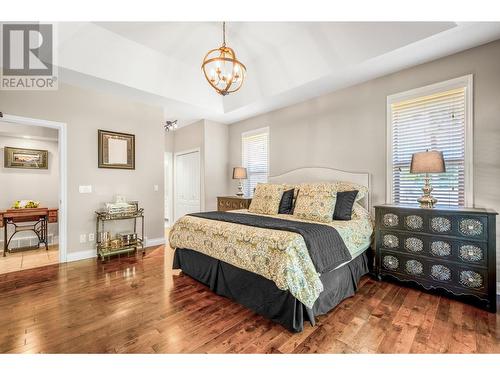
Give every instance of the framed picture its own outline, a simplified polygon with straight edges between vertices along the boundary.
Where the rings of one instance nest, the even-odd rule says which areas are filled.
[[[124,169],[135,169],[135,135],[102,130],[98,130],[98,167],[101,168]]]
[[[20,148],[5,147],[4,152],[4,167],[7,168],[35,169],[48,169],[48,150],[42,150]]]

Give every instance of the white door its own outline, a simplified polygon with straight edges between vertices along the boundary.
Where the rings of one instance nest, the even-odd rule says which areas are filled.
[[[175,220],[189,213],[201,211],[200,196],[200,151],[194,151],[192,152],[176,154],[174,171],[175,175],[175,213]]]
[[[173,185],[172,181],[173,179],[172,175],[173,167],[173,156],[171,152],[165,152],[164,164],[165,168],[165,179],[164,183],[165,189],[165,227],[172,225],[173,214],[173,198],[172,194],[173,190]]]

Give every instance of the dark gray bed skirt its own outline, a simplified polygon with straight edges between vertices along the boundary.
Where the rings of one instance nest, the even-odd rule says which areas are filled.
[[[293,332],[302,332],[305,320],[314,325],[316,316],[325,314],[335,307],[344,299],[354,295],[360,278],[369,272],[366,251],[345,265],[322,275],[320,278],[324,286],[324,290],[316,301],[312,309],[307,308],[288,291],[281,290],[276,287],[275,283],[257,274],[239,268],[201,253],[188,249],[176,249],[173,264],[173,269],[179,269],[196,280],[206,285],[217,294],[231,299],[247,307],[257,313],[282,325]]]

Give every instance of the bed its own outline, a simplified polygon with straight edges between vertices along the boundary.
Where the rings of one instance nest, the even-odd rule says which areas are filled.
[[[228,213],[203,213],[184,216],[173,225],[169,239],[171,247],[175,248],[173,268],[182,270],[185,274],[206,285],[217,294],[227,297],[284,326],[292,332],[301,332],[306,321],[314,325],[316,317],[330,311],[344,299],[354,295],[360,278],[369,272],[367,250],[370,246],[373,227],[367,208],[369,204],[369,175],[326,168],[302,168],[269,178],[269,183],[297,185],[308,182],[345,181],[367,187],[367,192],[362,201],[355,203],[352,220],[318,224],[290,215],[259,215],[242,209]]]

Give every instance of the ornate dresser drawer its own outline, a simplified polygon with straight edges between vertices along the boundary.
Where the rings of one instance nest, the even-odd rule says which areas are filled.
[[[217,207],[218,211],[226,211],[242,209],[248,209],[251,202],[251,198],[247,198],[235,196],[225,196],[223,197],[217,197]]]
[[[456,295],[474,295],[489,311],[496,311],[496,233],[495,229],[496,219],[496,212],[483,209],[425,209],[410,207],[384,205],[376,207],[376,234],[377,270],[379,278],[390,276],[402,281],[411,281],[427,289],[441,289]]]
[[[381,248],[398,251],[405,254],[420,255],[442,260],[450,260],[461,263],[476,265],[486,266],[487,262],[486,256],[487,252],[487,242],[471,241],[446,237],[430,236],[422,233],[403,232],[380,230],[381,242]]]

